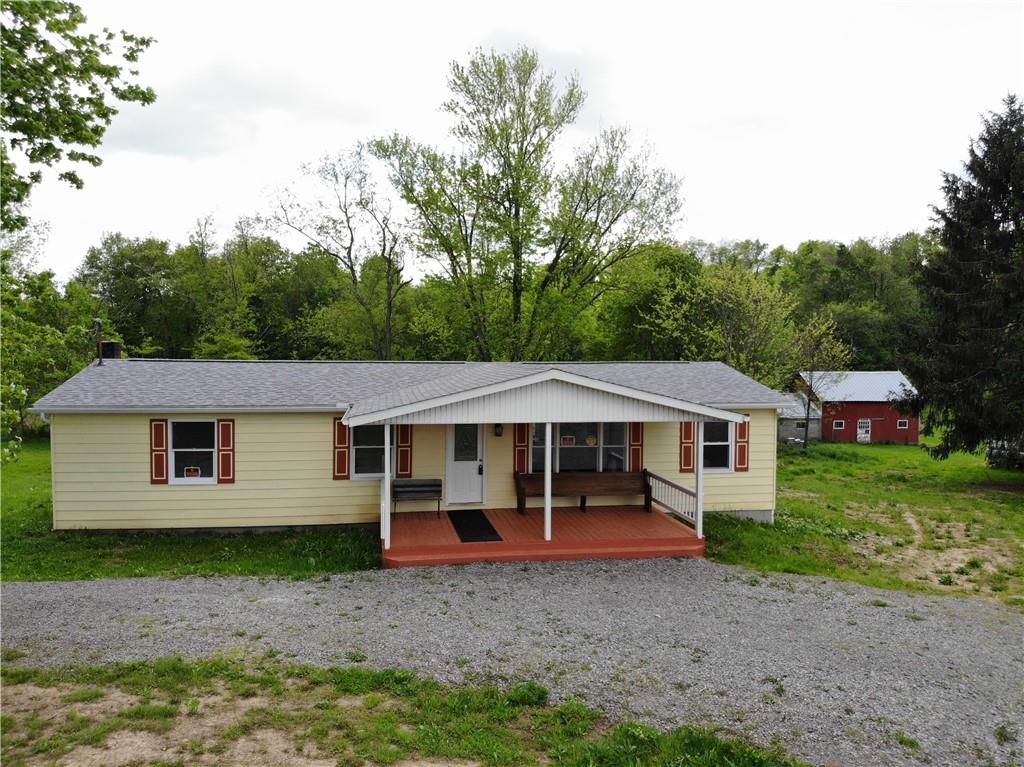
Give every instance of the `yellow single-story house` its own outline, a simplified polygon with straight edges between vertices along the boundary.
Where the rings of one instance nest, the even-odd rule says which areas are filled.
[[[371,523],[379,527],[385,564],[398,565],[494,560],[662,556],[704,553],[703,512],[709,510],[773,520],[775,504],[777,415],[784,396],[718,362],[483,363],[467,362],[248,361],[100,359],[42,398],[33,407],[51,423],[54,529],[223,528]]]

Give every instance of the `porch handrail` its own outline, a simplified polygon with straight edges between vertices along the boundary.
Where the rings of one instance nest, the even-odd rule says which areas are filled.
[[[645,471],[651,488],[652,500],[672,514],[698,528],[698,504],[696,492],[676,482],[649,471]]]

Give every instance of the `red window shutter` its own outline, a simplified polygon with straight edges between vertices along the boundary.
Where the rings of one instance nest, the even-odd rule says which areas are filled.
[[[333,480],[349,480],[349,427],[342,423],[342,418],[338,417],[334,419],[333,440]]]
[[[150,419],[150,452],[151,484],[168,484],[168,419]]]
[[[745,472],[749,470],[749,422],[736,423],[734,431],[735,447],[734,471],[741,472]]]
[[[514,470],[520,473],[527,473],[529,465],[528,459],[529,455],[529,440],[530,424],[514,424]]]
[[[227,484],[235,482],[235,424],[234,419],[217,419],[218,448],[217,452],[218,462],[218,484]]]
[[[412,474],[412,425],[397,425],[396,474],[396,478],[411,478]]]
[[[628,424],[629,446],[629,452],[628,471],[633,472],[639,472],[643,470],[643,446],[644,424],[641,422]]]
[[[680,423],[680,460],[679,469],[681,473],[695,473],[696,426],[696,423],[692,421],[684,421]]]

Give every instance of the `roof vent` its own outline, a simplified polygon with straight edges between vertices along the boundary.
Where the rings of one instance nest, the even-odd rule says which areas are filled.
[[[122,359],[122,345],[120,341],[106,340],[101,341],[101,357],[104,359]]]

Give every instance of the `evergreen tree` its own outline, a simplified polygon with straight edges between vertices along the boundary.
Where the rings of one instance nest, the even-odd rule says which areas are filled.
[[[1001,439],[1019,440],[1024,433],[1024,108],[1015,96],[1005,98],[1003,112],[989,114],[979,137],[971,143],[963,174],[944,173],[945,208],[936,208],[944,247],[923,265],[922,276],[923,295],[932,312],[910,369],[920,394],[909,401],[915,412],[923,413],[925,433],[938,432],[942,442],[931,452],[942,458],[954,451],[974,451],[984,440]]]

